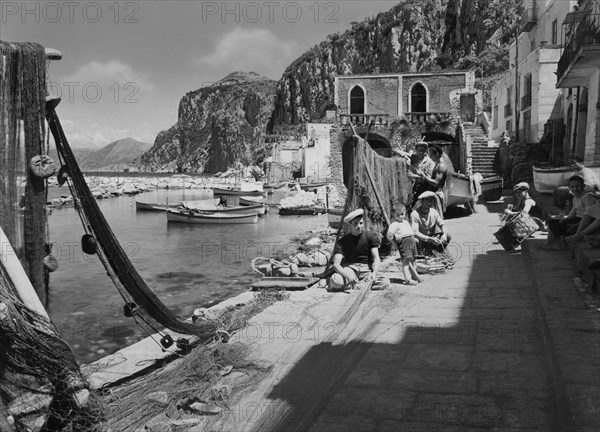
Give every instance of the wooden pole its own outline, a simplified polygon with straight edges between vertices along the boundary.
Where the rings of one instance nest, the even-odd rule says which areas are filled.
[[[2,228],[0,226],[0,262],[14,286],[21,301],[32,311],[48,319],[50,319],[23,267]]]

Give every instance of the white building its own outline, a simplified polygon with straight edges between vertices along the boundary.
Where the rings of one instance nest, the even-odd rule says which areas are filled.
[[[564,117],[566,122],[563,150],[564,155],[577,155],[583,157],[585,165],[600,165],[600,3],[596,0],[582,0],[577,9],[566,16],[563,22],[564,49],[558,64],[556,87],[562,90],[565,95]]]
[[[577,3],[576,1],[552,0],[525,0],[525,11],[517,41],[510,47],[510,70],[492,87],[492,120],[491,139],[498,140],[504,131],[521,142],[538,143],[544,132],[546,121],[564,118],[565,98],[562,91],[556,88],[556,76],[557,66],[562,53],[563,29],[562,23],[567,15]]]

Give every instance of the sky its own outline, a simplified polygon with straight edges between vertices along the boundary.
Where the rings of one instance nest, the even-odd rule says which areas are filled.
[[[210,85],[234,71],[253,71],[275,80],[281,77],[287,65],[330,34],[347,30],[353,21],[357,22],[393,7],[399,1],[315,1],[162,1],[158,0],[116,1],[10,1],[0,0],[0,40],[10,42],[38,42],[46,48],[54,48],[62,53],[62,61],[51,61],[48,72],[50,92],[62,97],[57,112],[71,146],[75,148],[100,148],[116,140],[131,137],[152,144],[157,134],[176,123],[179,100],[188,92]]]

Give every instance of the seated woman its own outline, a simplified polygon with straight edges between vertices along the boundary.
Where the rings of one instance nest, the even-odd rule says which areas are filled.
[[[573,204],[570,212],[566,217],[558,219],[552,219],[548,221],[548,236],[547,241],[543,249],[548,250],[564,250],[565,246],[564,237],[568,235],[572,235],[576,233],[579,224],[585,214],[584,185],[584,180],[581,176],[575,175],[569,179],[569,188],[570,192],[573,196]]]
[[[446,247],[450,240],[450,236],[445,232],[444,221],[440,214],[433,208],[437,198],[435,192],[428,191],[421,194],[411,215],[413,229],[415,233],[415,237],[419,240],[419,251],[423,254],[431,254],[434,250],[440,252],[444,252]]]
[[[592,235],[600,233],[600,192],[586,193],[583,199],[584,199],[585,211],[583,217],[578,225],[577,230],[573,235],[566,237],[566,241],[570,243],[575,243],[581,241],[588,235]]]

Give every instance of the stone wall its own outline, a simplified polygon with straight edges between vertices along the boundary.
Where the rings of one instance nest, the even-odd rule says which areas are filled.
[[[337,90],[338,98],[338,106],[341,113],[350,113],[349,98],[349,92],[355,85],[359,85],[365,90],[365,114],[373,114],[386,113],[393,117],[398,117],[398,98],[399,76],[354,76],[350,77],[338,77],[338,86]]]
[[[424,85],[427,91],[428,112],[458,112],[457,107],[452,105],[449,95],[454,92],[465,89],[466,85],[465,75],[461,74],[455,75],[425,75],[421,76],[415,75],[404,75],[402,78],[402,112],[410,112],[409,103],[410,92],[413,85],[418,82]]]

